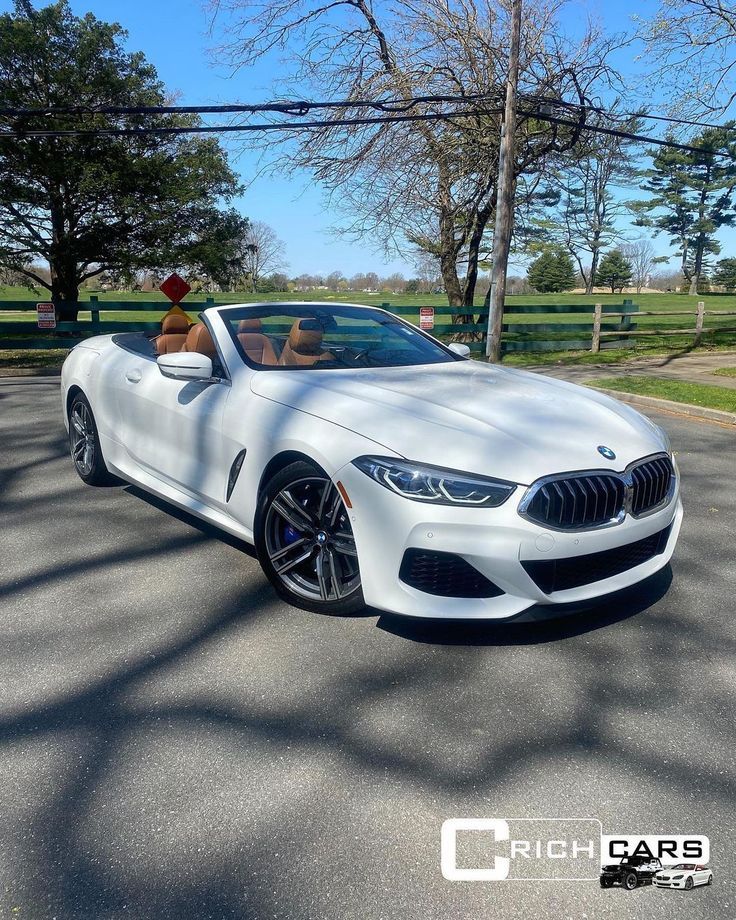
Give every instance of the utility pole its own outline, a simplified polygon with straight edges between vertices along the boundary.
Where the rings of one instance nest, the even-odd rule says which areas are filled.
[[[493,241],[492,269],[486,352],[488,362],[498,363],[501,359],[501,343],[507,270],[513,224],[513,216],[515,181],[514,172],[516,111],[516,102],[519,68],[522,0],[512,0],[511,36],[504,115],[501,127],[494,236]]]

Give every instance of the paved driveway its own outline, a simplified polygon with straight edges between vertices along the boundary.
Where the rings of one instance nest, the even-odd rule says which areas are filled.
[[[248,549],[126,486],[92,490],[77,480],[66,454],[55,381],[0,382],[0,431],[2,494],[0,785],[0,916],[24,918],[240,918],[298,920],[410,920],[502,918],[736,918],[736,730],[735,429],[665,416],[656,419],[671,433],[684,478],[687,517],[672,569],[635,591],[561,622],[525,627],[426,625],[375,614],[339,620],[295,610],[276,600]],[[715,884],[694,892],[601,890],[595,882],[449,883],[439,872],[439,829],[447,817],[598,817],[609,833],[705,833],[710,835]]]

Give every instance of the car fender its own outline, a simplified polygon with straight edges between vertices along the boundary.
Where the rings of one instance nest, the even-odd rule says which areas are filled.
[[[285,454],[299,454],[316,463],[334,480],[338,471],[356,457],[370,453],[398,456],[383,445],[331,422],[262,397],[252,395],[248,407],[248,425],[240,439],[246,452],[241,470],[228,502],[228,513],[249,530],[253,530],[256,510],[265,472],[274,459]],[[230,420],[238,416],[239,408],[237,397],[228,408],[228,416]]]

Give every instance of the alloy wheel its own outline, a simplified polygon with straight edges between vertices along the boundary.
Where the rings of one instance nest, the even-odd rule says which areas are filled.
[[[79,474],[83,477],[89,477],[94,467],[96,444],[95,433],[90,410],[84,401],[79,401],[74,404],[70,416],[70,441],[72,457]]]
[[[268,506],[265,521],[265,547],[270,563],[279,579],[293,592],[312,601],[338,601],[350,595],[360,584],[357,552],[348,514],[339,491],[329,478],[315,475],[297,479],[287,485],[276,494]]]

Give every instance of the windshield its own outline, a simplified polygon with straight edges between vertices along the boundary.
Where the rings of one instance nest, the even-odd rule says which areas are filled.
[[[696,866],[693,864],[678,864],[670,868],[673,870],[686,870],[690,871],[695,870]]]
[[[462,360],[412,326],[383,311],[366,307],[323,304],[269,304],[225,309],[220,312],[244,361],[254,367],[279,370],[300,369],[326,370],[338,368],[373,368],[445,363]]]

